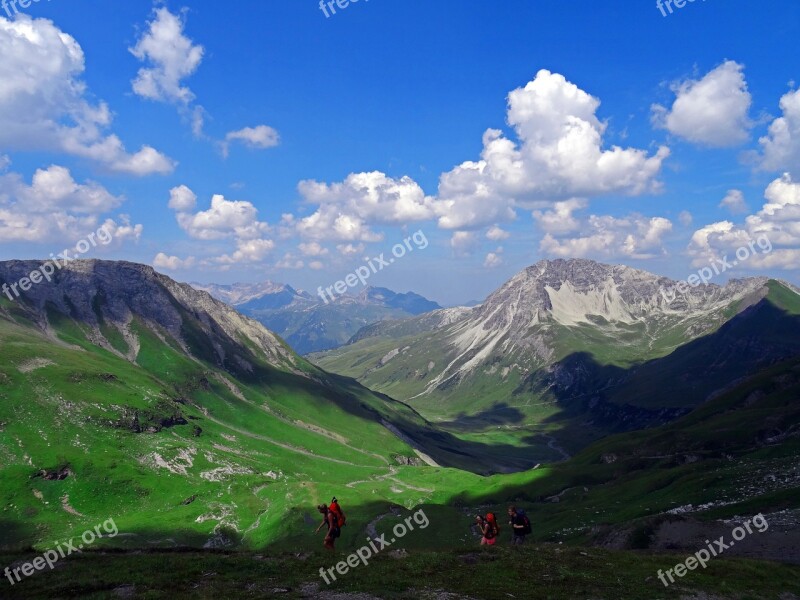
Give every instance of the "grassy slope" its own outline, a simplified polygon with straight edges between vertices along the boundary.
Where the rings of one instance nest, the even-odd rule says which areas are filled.
[[[736,356],[742,350],[754,350],[756,344],[768,343],[783,348],[800,350],[800,321],[800,297],[777,281],[768,282],[769,297],[756,316],[740,319],[687,344],[687,325],[654,324],[616,325],[609,330],[609,323],[568,327],[552,323],[539,326],[551,340],[554,353],[552,360],[571,364],[570,370],[584,378],[574,391],[554,395],[550,382],[536,384],[537,373],[520,373],[517,356],[498,356],[495,363],[488,365],[459,385],[446,385],[420,396],[440,367],[457,358],[438,332],[411,331],[406,337],[367,337],[345,347],[310,357],[324,369],[354,377],[366,386],[407,401],[423,415],[463,439],[515,446],[545,463],[559,458],[559,454],[548,449],[545,434],[555,434],[567,449],[579,449],[600,436],[603,428],[593,431],[578,425],[585,420],[585,402],[597,395],[613,403],[652,408],[668,407],[678,409],[697,406],[708,394],[746,374]],[[708,364],[719,362],[720,358],[730,359],[730,367],[706,370]],[[719,319],[735,317],[740,308],[733,307]],[[405,332],[402,326],[375,329]],[[677,382],[683,385],[681,393],[672,393]]]
[[[415,458],[413,450],[376,421],[380,417],[426,432],[424,421],[403,405],[374,395],[351,382],[334,379],[320,383],[261,365],[249,379],[238,381],[206,364],[197,363],[157,337],[142,324],[132,324],[141,344],[137,366],[87,341],[83,326],[69,319],[50,316],[61,341],[57,343],[27,325],[17,307],[5,305],[19,317],[19,323],[0,318],[3,361],[0,365],[0,474],[0,546],[40,545],[114,516],[131,545],[203,544],[211,540],[257,546],[284,535],[303,520],[303,511],[336,493],[345,498],[351,510],[367,521],[375,502],[404,505],[444,501],[444,490],[477,487],[482,478],[456,470],[398,466],[395,456]],[[36,477],[40,470],[55,472],[68,466],[72,474],[61,481]],[[453,459],[468,465],[469,457],[448,452]],[[323,376],[310,365],[304,365],[316,377]],[[68,513],[62,502],[81,515]]]
[[[693,597],[726,598],[775,599],[790,591],[800,595],[800,568],[757,561],[717,558],[704,570],[693,571],[670,588],[663,587],[656,575],[659,569],[666,569],[686,558],[678,555],[655,555],[542,545],[519,549],[501,548],[444,552],[412,551],[408,557],[400,560],[385,555],[354,569],[327,587],[319,576],[319,568],[334,565],[334,557],[316,553],[299,558],[288,554],[243,554],[187,552],[128,555],[89,555],[59,563],[57,571],[38,574],[13,587],[0,587],[11,598],[109,598],[113,589],[132,585],[139,597],[179,599],[187,598],[262,598],[277,594],[284,598],[310,597],[318,584],[334,593],[371,593],[383,598],[434,598],[433,589],[489,600],[513,598],[550,599],[594,598],[601,599],[651,600]],[[9,564],[22,556],[0,555],[0,564]],[[360,597],[339,595],[340,600]],[[340,552],[335,560],[347,558]]]

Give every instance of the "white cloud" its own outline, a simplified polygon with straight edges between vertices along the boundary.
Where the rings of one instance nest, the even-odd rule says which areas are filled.
[[[350,174],[343,182],[328,184],[312,181],[302,181],[297,188],[307,203],[317,205],[315,213],[298,221],[296,225],[299,234],[312,239],[328,239],[340,241],[379,241],[383,237],[370,231],[370,224],[402,225],[414,221],[428,220],[434,217],[433,200],[425,195],[421,187],[409,177],[394,179],[380,172]]]
[[[45,169],[37,169],[29,186],[20,175],[13,172],[0,175],[0,241],[7,242],[23,241],[32,242],[58,241],[72,242],[97,229],[101,215],[119,207],[124,201],[123,197],[113,195],[98,183],[89,181],[80,184],[73,179],[69,170],[61,166],[53,165]],[[110,233],[118,233],[117,239],[138,239],[142,229],[141,225],[131,226],[123,217],[124,225],[118,225],[112,220],[106,220]]]
[[[588,201],[581,199],[571,199],[564,201],[555,203],[553,209],[549,211],[534,211],[532,215],[540,228],[545,232],[557,235],[561,235],[577,231],[581,228],[581,222],[573,216],[573,212],[586,208],[588,205]]]
[[[178,208],[176,215],[179,226],[193,238],[203,240],[216,240],[230,238],[252,239],[269,230],[268,224],[257,221],[258,211],[252,203],[245,201],[229,201],[222,195],[213,195],[209,210],[194,213]],[[189,206],[190,202],[187,192],[188,188],[177,192],[175,188],[171,193],[170,205]]]
[[[661,188],[657,179],[662,163],[670,155],[667,147],[661,147],[652,157],[644,150],[614,146],[609,149],[603,149],[603,137],[608,126],[595,116],[601,102],[559,75],[542,69],[533,81],[509,94],[508,122],[514,129],[520,142],[514,142],[495,129],[487,130],[483,138],[483,152],[479,161],[469,161],[440,176],[438,211],[440,227],[448,229],[471,228],[514,219],[514,206],[530,206],[531,202],[546,200],[564,200],[574,197],[588,197],[612,193],[634,195],[657,191]]]
[[[185,259],[181,259],[175,256],[169,256],[163,253],[158,253],[153,261],[153,266],[157,269],[164,269],[174,271],[186,269],[193,267],[196,263],[196,259],[191,256]]]
[[[451,235],[450,245],[456,256],[463,257],[470,256],[473,249],[477,246],[478,240],[475,232],[463,231],[456,231]]]
[[[492,225],[494,226],[490,227],[486,234],[486,238],[493,241],[501,241],[510,238],[510,233],[504,230],[497,225]]]
[[[140,224],[131,224],[129,215],[124,214],[119,215],[120,223],[108,218],[102,225],[113,239],[113,243],[119,245],[126,241],[138,242],[143,232],[143,226]]]
[[[232,131],[227,134],[225,140],[221,144],[223,156],[227,157],[229,153],[230,143],[237,141],[242,142],[246,147],[254,149],[264,149],[277,146],[280,142],[280,137],[278,132],[274,129],[266,125],[260,125],[256,127],[247,127],[236,131]]]
[[[6,171],[11,164],[11,159],[6,155],[0,155],[0,173],[2,173]]]
[[[800,177],[800,90],[795,90],[784,95],[781,99],[780,104],[783,114],[770,125],[768,135],[759,139],[763,154],[760,166],[765,170],[781,171],[786,170],[796,177]]]
[[[501,256],[503,252],[503,248],[499,247],[493,252],[488,253],[484,261],[484,267],[490,269],[499,267],[503,264],[503,260]]]
[[[311,261],[308,266],[313,270],[320,270],[324,269],[324,263],[320,261]]]
[[[149,146],[142,146],[138,152],[130,154],[116,135],[104,133],[112,121],[111,111],[105,103],[93,104],[88,100],[89,94],[86,85],[80,78],[85,69],[83,51],[76,40],[56,27],[52,21],[19,15],[13,22],[0,17],[0,95],[0,146],[7,149],[59,152],[90,159],[112,171],[139,176],[170,173],[176,165],[173,161]]]
[[[800,269],[800,187],[800,183],[794,181],[788,173],[770,183],[764,193],[767,201],[757,213],[747,217],[741,227],[729,221],[716,222],[697,230],[694,234],[688,247],[689,254],[694,258],[693,266],[701,266],[713,259],[718,259],[736,252],[738,248],[748,247],[753,241],[768,240],[773,250],[765,254],[760,250],[746,261],[740,263],[740,267],[750,269],[776,268],[789,269]]]
[[[693,215],[688,211],[684,210],[679,213],[678,218],[679,222],[684,226],[687,227],[691,225],[693,221]]]
[[[302,243],[298,246],[301,252],[304,256],[317,257],[326,256],[329,252],[329,250],[320,245],[318,242],[311,242],[309,243]]]
[[[275,244],[273,240],[267,239],[241,239],[237,241],[237,249],[230,255],[226,254],[209,261],[217,264],[236,265],[247,263],[256,263],[261,262],[275,249]]]
[[[170,189],[170,199],[168,205],[169,208],[179,212],[189,212],[195,209],[197,197],[191,189],[184,185],[181,185]]]
[[[738,214],[747,213],[749,210],[743,193],[741,190],[733,189],[728,191],[728,193],[719,205],[720,208],[724,208],[728,210],[733,214]]]
[[[653,105],[653,122],[656,127],[664,128],[674,135],[695,143],[715,147],[728,147],[738,145],[748,140],[749,132],[753,125],[748,115],[752,101],[743,72],[744,66],[733,61],[727,61],[698,80],[687,80],[673,84],[672,89],[677,96],[670,110],[660,105]]]
[[[672,230],[672,222],[662,217],[647,218],[641,215],[634,214],[621,218],[592,215],[580,225],[581,235],[572,237],[558,239],[553,233],[547,232],[540,244],[540,251],[547,255],[562,257],[576,257],[609,258],[622,257],[634,259],[647,259],[666,254],[664,247],[663,237]]]
[[[275,248],[274,240],[264,237],[273,231],[269,224],[258,220],[258,209],[248,201],[229,201],[222,195],[213,195],[209,210],[192,212],[196,207],[196,194],[184,184],[170,190],[169,207],[176,211],[176,219],[179,225],[191,238],[199,240],[234,240],[236,249],[232,252],[200,260],[202,266],[216,266],[226,268],[236,265],[262,262]]]
[[[365,244],[355,244],[349,243],[347,244],[338,244],[336,247],[340,254],[344,256],[349,257],[355,256],[363,253],[366,248]]]
[[[182,80],[193,74],[199,66],[203,58],[204,50],[202,46],[193,44],[192,40],[184,35],[184,23],[178,15],[172,14],[167,8],[163,7],[155,10],[155,19],[148,23],[149,28],[130,51],[136,58],[143,62],[149,62],[151,66],[141,67],[132,83],[133,89],[136,94],[147,99],[188,105],[196,98],[190,89],[182,85]]]
[[[298,270],[304,268],[305,265],[303,260],[301,260],[294,256],[290,253],[286,253],[281,259],[276,262],[275,267],[281,269]]]

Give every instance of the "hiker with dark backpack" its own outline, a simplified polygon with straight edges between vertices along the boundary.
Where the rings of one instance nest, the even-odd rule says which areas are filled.
[[[333,551],[336,538],[340,537],[341,533],[340,526],[338,519],[335,513],[329,509],[328,505],[322,504],[317,507],[319,511],[323,516],[323,520],[314,533],[318,533],[321,528],[327,525],[328,529],[326,536],[324,539],[324,547],[329,550]]]
[[[513,505],[508,508],[508,514],[510,519],[509,523],[512,528],[512,545],[519,545],[524,544],[526,535],[530,534],[532,532],[531,523],[524,510],[520,509]]]

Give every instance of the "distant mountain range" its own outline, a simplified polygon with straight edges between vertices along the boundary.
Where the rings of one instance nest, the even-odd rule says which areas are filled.
[[[773,363],[800,355],[800,299],[797,289],[787,283],[761,278],[734,280],[723,286],[690,287],[686,293],[673,295],[676,282],[640,270],[583,260],[542,261],[520,272],[477,307],[439,310],[410,319],[378,322],[358,332],[348,345],[310,358],[327,370],[355,377],[370,388],[410,403],[428,417],[466,435],[520,434],[531,442],[555,439],[570,451],[584,446],[588,440],[610,433],[669,422],[704,402],[712,393]]]
[[[284,284],[267,281],[262,283],[225,285],[190,283],[194,288],[208,292],[214,297],[233,306],[242,313],[255,319],[284,338],[297,353],[304,354],[336,348],[348,342],[352,336],[365,326],[388,319],[396,319],[423,314],[441,308],[438,304],[412,292],[397,293],[385,288],[367,287],[357,294],[340,296],[330,303],[326,303],[316,296]]]

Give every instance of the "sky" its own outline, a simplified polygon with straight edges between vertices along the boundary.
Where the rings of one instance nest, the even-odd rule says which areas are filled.
[[[713,284],[735,277],[769,275],[800,284],[800,5],[795,1],[698,0],[524,1],[363,0],[322,5],[316,0],[211,2],[63,0],[7,0],[0,5],[0,259],[46,259],[51,255],[142,262],[180,281],[211,283],[277,281],[314,292],[370,264],[369,284],[420,293],[447,306],[479,300],[522,269],[543,259],[584,258],[636,267],[680,280],[714,265]]]

